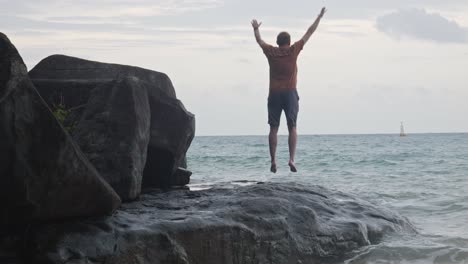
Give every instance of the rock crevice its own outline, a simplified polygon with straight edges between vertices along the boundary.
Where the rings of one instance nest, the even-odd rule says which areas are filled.
[[[36,220],[47,220],[83,216],[110,214],[119,206],[120,200],[116,193],[100,176],[71,138],[63,129],[39,94],[30,80],[25,66],[18,52],[5,35],[0,33],[0,64],[2,69],[0,75],[0,150],[0,195],[7,204],[2,207],[0,217],[0,234],[4,231],[10,231],[12,226],[20,228],[26,223]]]

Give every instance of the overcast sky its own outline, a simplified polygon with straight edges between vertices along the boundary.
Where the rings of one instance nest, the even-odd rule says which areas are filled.
[[[6,34],[16,46],[30,70],[42,59],[53,54],[64,54],[94,60],[138,66],[166,73],[172,79],[178,96],[189,110],[196,115],[197,135],[242,135],[265,134],[268,130],[266,104],[268,89],[268,63],[255,41],[250,23],[252,17],[262,21],[261,31],[264,41],[274,44],[277,33],[284,30],[289,31],[294,41],[300,38],[316,17],[323,5],[329,9],[319,28],[299,56],[298,90],[300,95],[300,107],[298,130],[300,134],[381,133],[399,133],[400,121],[404,121],[407,133],[426,132],[468,132],[468,0],[337,0],[321,1],[301,0],[293,1],[261,0],[68,0],[64,1],[40,0],[22,1],[0,0],[0,31]],[[285,120],[283,115],[281,132],[286,133]]]

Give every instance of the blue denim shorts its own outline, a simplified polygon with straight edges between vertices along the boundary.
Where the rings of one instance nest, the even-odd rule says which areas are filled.
[[[280,123],[281,114],[284,109],[287,121],[288,127],[296,127],[297,117],[299,109],[299,97],[296,89],[292,90],[280,91],[270,91],[268,99],[268,124],[272,127],[279,127]]]

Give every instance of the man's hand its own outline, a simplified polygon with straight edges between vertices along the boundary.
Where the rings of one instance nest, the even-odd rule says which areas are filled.
[[[254,28],[254,30],[259,28],[260,27],[262,23],[260,22],[259,24],[256,19],[253,19],[251,23],[253,28]]]
[[[257,42],[260,46],[263,46],[267,44],[262,40],[260,35],[260,31],[258,30],[262,23],[258,23],[256,19],[253,19],[251,22],[252,26],[254,30],[254,34]]]
[[[324,6],[321,10],[320,14],[319,15],[320,18],[322,18],[326,12],[327,10]]]

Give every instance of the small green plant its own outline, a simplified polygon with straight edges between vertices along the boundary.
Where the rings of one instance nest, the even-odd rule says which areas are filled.
[[[56,118],[61,124],[69,133],[73,131],[74,125],[68,126],[66,126],[65,122],[66,118],[70,115],[70,111],[66,109],[64,104],[61,103],[57,105],[54,105],[53,113]]]
[[[68,115],[69,115],[69,111],[66,110],[64,105],[63,104],[59,104],[59,105],[54,106],[53,114],[62,125],[64,125],[64,122]]]

